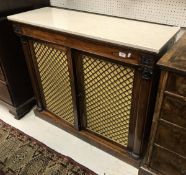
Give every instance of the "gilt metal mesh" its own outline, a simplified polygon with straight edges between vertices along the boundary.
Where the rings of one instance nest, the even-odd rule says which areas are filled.
[[[118,143],[123,146],[127,147],[128,143],[129,122],[130,116],[132,96],[132,92],[134,79],[134,69],[120,65],[108,62],[87,56],[83,56],[83,61],[84,83],[85,93],[86,109],[87,125],[87,129],[104,137]]]
[[[67,57],[67,51],[60,50],[38,42],[34,42],[33,47],[34,45],[35,54],[38,66],[41,81],[46,105],[46,109],[71,124],[74,124],[73,109],[72,96],[71,89]]]

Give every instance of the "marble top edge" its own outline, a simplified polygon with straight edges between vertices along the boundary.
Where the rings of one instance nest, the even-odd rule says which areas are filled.
[[[123,46],[131,47],[136,49],[145,50],[150,52],[159,53],[166,43],[179,32],[180,28],[179,27],[162,25],[160,24],[156,24],[133,20],[107,16],[103,15],[88,13],[65,9],[62,9],[47,7],[42,8],[9,16],[8,15],[8,20],[40,27],[57,31],[89,38],[99,40],[106,42],[117,44]],[[145,32],[136,30],[135,28],[137,26],[142,30],[146,30]],[[106,27],[105,26],[109,25],[109,22],[116,26]],[[89,24],[90,17],[94,17],[91,24],[91,20]],[[158,36],[152,36],[156,31]],[[85,21],[87,25],[84,25],[81,21]],[[75,21],[79,19],[79,23]],[[90,28],[86,26],[90,24]],[[117,31],[117,35],[113,32]],[[125,32],[121,31],[125,29]],[[159,36],[159,42],[157,39]],[[153,39],[156,40],[154,43]],[[129,26],[127,29],[127,24]],[[132,31],[130,31],[130,26]],[[121,30],[117,28],[121,28]],[[167,35],[166,37],[163,35]],[[37,13],[39,16],[38,18]],[[73,29],[76,28],[76,30]]]

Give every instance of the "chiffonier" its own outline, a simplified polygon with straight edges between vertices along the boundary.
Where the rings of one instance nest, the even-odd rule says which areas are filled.
[[[154,175],[158,174],[163,175],[186,175],[186,33],[182,37],[169,52],[162,57],[158,63],[161,69],[161,76],[155,111],[153,120],[152,129],[150,140],[150,144],[148,150],[147,156],[145,161],[145,165],[140,168],[139,175]]]
[[[49,0],[31,0],[27,1],[23,0],[6,0],[0,2],[0,104],[4,104],[8,107],[10,112],[16,116],[14,117],[18,119],[21,117],[31,109],[35,103],[33,91],[31,86],[31,82],[29,76],[20,41],[18,37],[16,36],[10,23],[7,19],[7,15],[14,14],[20,12],[37,8],[42,7],[49,4]]]
[[[25,54],[37,102],[36,115],[60,127],[86,141],[136,166],[138,166],[146,148],[151,124],[154,101],[158,79],[158,73],[155,67],[157,61],[174,42],[174,37],[179,30],[179,28],[129,20],[63,9],[51,8],[43,8],[41,9],[32,11],[25,13],[9,16],[9,20],[13,21],[14,30],[20,36]]]

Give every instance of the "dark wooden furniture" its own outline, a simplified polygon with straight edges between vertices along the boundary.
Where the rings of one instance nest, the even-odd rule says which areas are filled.
[[[138,167],[147,145],[153,110],[154,97],[156,93],[156,87],[159,75],[154,68],[157,61],[167,49],[173,39],[168,42],[159,54],[141,50],[134,49],[79,36],[51,30],[20,23],[14,22],[15,32],[20,35],[33,85],[37,103],[37,107],[35,110],[35,114],[40,117],[100,148]],[[120,51],[130,55],[130,59],[119,56]]]
[[[154,175],[158,174],[165,175],[186,175],[186,33],[176,44],[158,63],[162,70],[161,73],[161,77],[155,112],[153,122],[149,148],[145,161],[145,165],[142,166],[139,171],[139,175]]]
[[[9,23],[6,17],[8,15],[36,8],[44,6],[49,4],[49,0],[33,0],[29,1],[21,0],[8,0],[0,2],[0,102],[6,105],[9,109],[12,114],[18,119],[21,117],[31,109],[35,103],[34,97],[33,96],[33,92],[25,61],[24,56],[19,38],[15,34],[13,31],[12,25]]]

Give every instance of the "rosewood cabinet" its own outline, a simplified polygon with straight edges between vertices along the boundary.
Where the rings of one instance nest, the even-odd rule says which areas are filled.
[[[37,104],[35,111],[36,115],[46,120],[88,142],[138,167],[146,149],[151,123],[157,85],[159,74],[155,67],[157,61],[168,48],[175,38],[171,38],[159,53],[150,52],[145,50],[141,50],[84,37],[77,35],[65,33],[23,23],[14,22],[14,28],[16,33],[20,36],[22,43],[34,90]]]
[[[166,55],[162,57],[158,64],[161,68],[161,79],[159,87],[159,93],[157,97],[156,110],[155,110],[150,140],[149,146],[147,154],[144,165],[140,168],[139,175],[154,175],[158,174],[167,175],[186,175],[186,51],[186,33]]]

